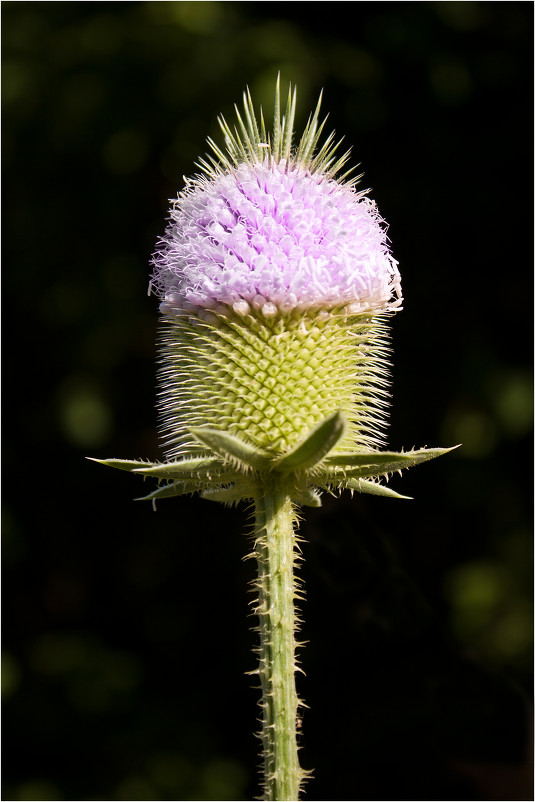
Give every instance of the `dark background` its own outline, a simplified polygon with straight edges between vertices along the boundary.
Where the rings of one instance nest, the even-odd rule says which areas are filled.
[[[374,497],[343,498],[306,513],[303,575],[307,589],[300,692],[311,707],[303,713],[302,764],[315,769],[307,799],[531,799],[525,763],[531,687],[532,333],[532,4],[528,2],[315,3],[183,2],[60,3],[4,2],[2,8],[3,70],[3,198],[4,800],[246,800],[257,794],[256,702],[249,611],[246,510],[227,510],[198,499],[172,500],[157,507],[131,500],[150,489],[138,479],[89,463],[83,457],[159,458],[154,409],[157,303],[146,295],[150,257],[172,198],[217,129],[216,114],[231,116],[246,83],[269,117],[276,74],[297,85],[300,128],[323,86],[330,125],[350,144],[385,219],[402,274],[406,308],[394,320],[393,402],[389,443],[393,449],[463,443],[463,449],[392,480],[392,487],[416,499],[402,503]]]

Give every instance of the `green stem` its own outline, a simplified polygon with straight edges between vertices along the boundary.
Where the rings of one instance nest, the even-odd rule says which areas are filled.
[[[258,564],[258,585],[259,597],[257,611],[259,618],[260,648],[259,672],[262,692],[262,738],[264,766],[264,800],[298,800],[300,786],[305,774],[299,764],[296,732],[298,701],[295,682],[295,642],[296,619],[294,600],[297,596],[294,575],[295,553],[294,511],[288,488],[280,478],[273,477],[263,480],[255,500],[255,552]]]

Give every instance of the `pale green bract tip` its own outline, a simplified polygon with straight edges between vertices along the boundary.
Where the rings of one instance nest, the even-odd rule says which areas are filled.
[[[221,149],[212,138],[207,138],[213,154],[200,159],[198,165],[208,177],[212,177],[245,163],[252,164],[260,162],[272,166],[282,161],[288,164],[292,163],[309,172],[322,174],[348,186],[353,186],[361,179],[363,174],[351,178],[356,166],[341,175],[337,175],[346,164],[351,154],[351,148],[338,156],[341,140],[336,141],[334,132],[327,136],[322,145],[318,147],[327,119],[320,120],[322,97],[321,92],[314,112],[310,116],[297,146],[294,145],[295,135],[294,127],[297,101],[297,91],[290,83],[285,112],[281,113],[280,77],[276,81],[273,129],[271,133],[266,130],[262,108],[258,116],[248,87],[243,94],[243,116],[235,105],[236,125],[232,128],[222,114],[218,120],[225,142],[225,150]]]

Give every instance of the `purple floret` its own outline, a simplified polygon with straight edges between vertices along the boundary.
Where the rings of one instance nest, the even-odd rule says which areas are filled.
[[[267,316],[294,310],[329,309],[344,306],[350,313],[393,310],[401,305],[401,286],[397,263],[390,254],[385,227],[374,202],[363,193],[318,173],[312,174],[296,165],[282,161],[277,164],[246,163],[214,177],[192,180],[174,203],[166,232],[153,259],[152,286],[161,299],[161,310],[165,315],[200,309],[223,309],[231,307],[239,314],[247,314],[252,307]]]

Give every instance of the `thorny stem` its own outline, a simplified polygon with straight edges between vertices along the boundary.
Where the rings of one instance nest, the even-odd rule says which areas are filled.
[[[255,499],[255,554],[258,565],[258,605],[256,609],[259,619],[260,647],[259,673],[262,693],[262,731],[264,800],[298,800],[300,786],[306,772],[300,769],[296,734],[298,701],[295,680],[295,642],[296,619],[294,600],[297,596],[294,573],[296,539],[294,529],[295,516],[288,489],[280,478],[264,478]]]

